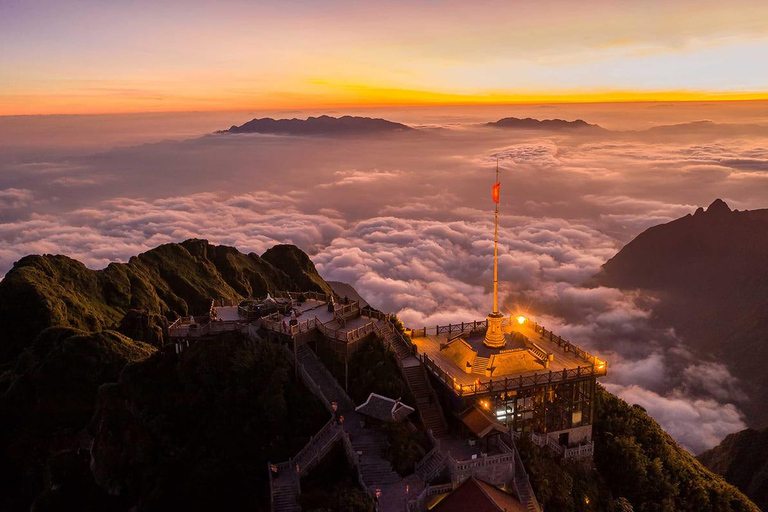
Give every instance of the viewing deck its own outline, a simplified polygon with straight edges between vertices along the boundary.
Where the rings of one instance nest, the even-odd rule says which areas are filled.
[[[538,386],[544,384],[576,380],[592,376],[605,376],[608,364],[528,319],[522,324],[508,318],[502,326],[508,340],[508,345],[500,349],[489,348],[483,344],[486,321],[470,322],[410,330],[412,344],[415,348],[416,355],[437,378],[443,382],[459,396],[464,396]]]

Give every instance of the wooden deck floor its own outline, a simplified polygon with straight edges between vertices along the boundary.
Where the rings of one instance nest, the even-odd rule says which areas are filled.
[[[553,354],[553,358],[548,369],[529,353],[521,353],[514,363],[506,367],[502,366],[495,371],[492,377],[466,372],[466,362],[460,364],[449,356],[446,350],[440,350],[440,345],[448,342],[449,335],[444,334],[413,338],[412,341],[416,346],[419,353],[425,354],[445,371],[455,378],[457,383],[464,385],[471,385],[478,381],[482,382],[495,381],[538,373],[556,372],[566,369],[572,369],[589,367],[593,364],[578,357],[572,352],[565,352],[558,344],[545,339],[528,326],[516,324],[517,325],[504,327],[504,331],[508,333],[515,331],[522,334],[547,352]],[[482,344],[482,336],[465,337],[465,341],[482,357],[488,357],[493,354],[498,354],[506,349],[490,349]],[[455,333],[449,337],[456,337]]]

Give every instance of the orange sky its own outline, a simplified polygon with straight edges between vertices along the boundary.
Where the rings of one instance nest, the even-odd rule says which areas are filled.
[[[594,0],[577,4],[561,0],[542,0],[534,5],[486,0],[468,5],[464,1],[366,3],[337,0],[318,5],[312,2],[250,2],[230,0],[213,4],[201,0],[153,2],[143,0],[112,5],[90,0],[63,3],[48,0],[4,6],[0,22],[0,115],[70,113],[317,108],[336,108],[367,105],[399,105],[768,99],[768,7],[765,1],[743,0],[726,3],[709,0],[649,1],[645,2]]]

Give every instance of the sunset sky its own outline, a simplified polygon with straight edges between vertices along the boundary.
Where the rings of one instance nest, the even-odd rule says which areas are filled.
[[[207,1],[104,1],[0,0],[0,115],[27,114],[346,107],[360,105],[387,105],[594,101],[738,99],[768,98],[768,3],[759,0],[717,1],[601,1],[575,2],[548,0],[534,2],[486,1],[411,2]]]

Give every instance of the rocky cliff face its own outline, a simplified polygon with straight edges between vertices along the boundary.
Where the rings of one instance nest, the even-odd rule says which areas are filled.
[[[297,251],[295,246],[282,244],[274,246],[266,251],[261,258],[286,274],[291,280],[296,291],[305,291],[309,290],[320,291],[327,293],[333,293],[331,288],[319,275],[314,264],[308,256],[303,251]]]
[[[0,363],[13,358],[44,329],[51,326],[65,326],[88,331],[116,329],[133,338],[153,343],[160,343],[168,323],[177,317],[208,312],[211,299],[234,299],[257,296],[283,289],[325,291],[329,289],[305,254],[293,245],[280,246],[265,259],[255,254],[244,254],[232,247],[213,245],[204,240],[188,240],[178,244],[166,244],[131,258],[128,263],[114,263],[102,270],[95,271],[68,257],[57,255],[42,255],[28,256],[17,262],[0,283],[0,321],[5,327],[0,332]],[[289,269],[292,276],[281,269]]]
[[[661,299],[654,309],[654,319],[662,326],[673,326],[689,347],[726,363],[733,375],[741,379],[749,400],[741,405],[747,413],[749,423],[758,426],[768,424],[768,409],[764,405],[768,397],[768,373],[765,366],[768,355],[768,210],[733,211],[719,198],[705,210],[701,207],[693,214],[663,225],[652,227],[638,236],[605,264],[596,281],[600,284],[627,289],[645,289]]]

